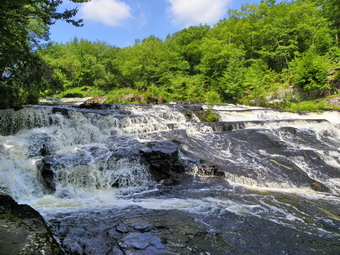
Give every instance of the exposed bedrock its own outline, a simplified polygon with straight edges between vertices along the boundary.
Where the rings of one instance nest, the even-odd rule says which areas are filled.
[[[185,170],[186,166],[185,161],[181,160],[179,156],[179,144],[169,141],[156,141],[143,144],[135,140],[125,141],[121,138],[117,138],[122,145],[118,148],[113,147],[107,148],[108,147],[85,146],[78,152],[61,155],[49,155],[42,158],[37,164],[45,186],[52,193],[56,191],[56,186],[65,173],[65,169],[83,168],[85,172],[92,164],[98,173],[103,173],[109,171],[119,171],[124,164],[121,162],[126,161],[136,165],[142,169],[147,168],[153,180],[165,185],[173,185],[179,183]],[[113,187],[121,187],[120,183],[120,178],[125,178],[124,185],[133,186],[127,178],[125,174],[120,177],[118,176],[116,182],[110,184]],[[87,186],[85,177],[81,186]],[[76,172],[79,176],[79,172]]]
[[[195,214],[177,210],[153,210],[133,206],[124,209],[106,210],[94,212],[84,212],[76,215],[68,214],[59,214],[50,222],[53,230],[58,230],[62,246],[68,254],[138,254],[142,255],[153,254],[214,254],[218,255],[235,254],[311,254],[318,254],[336,255],[340,250],[335,238],[320,237],[264,219],[252,216],[242,216],[226,211],[218,211],[216,215]],[[311,249],[310,244],[320,249]]]
[[[165,184],[175,184],[180,182],[180,174],[185,172],[185,168],[184,163],[179,157],[179,144],[173,142],[167,141],[156,141],[147,143],[145,147],[140,150],[141,155],[148,165],[151,172],[156,181]]]
[[[0,254],[7,255],[29,254],[30,255],[55,255],[64,254],[46,224],[42,216],[28,205],[18,205],[13,199],[8,196],[0,194]]]

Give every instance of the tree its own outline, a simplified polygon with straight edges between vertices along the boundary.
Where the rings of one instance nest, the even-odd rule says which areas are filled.
[[[202,51],[200,46],[203,40],[206,36],[211,27],[206,25],[204,26],[193,26],[184,29],[168,37],[165,43],[168,44],[170,48],[179,53],[184,59],[184,60],[188,62],[190,66],[190,74],[194,75],[198,72],[196,72],[195,67],[200,63],[202,56]]]
[[[322,9],[322,11],[325,17],[330,21],[333,34],[335,35],[336,42],[339,46],[340,26],[340,0],[314,0]]]
[[[150,85],[155,84],[161,86],[167,83],[172,74],[185,71],[189,69],[189,65],[178,53],[174,51],[160,40],[154,36],[145,39],[141,42],[137,41],[134,46],[124,48],[118,53],[117,60],[117,65],[120,69],[122,74],[126,79],[128,86],[144,90]]]
[[[66,89],[75,87],[90,86],[94,86],[106,90],[108,90],[119,86],[120,73],[115,63],[116,56],[119,49],[102,42],[91,42],[83,39],[79,40],[76,38],[66,44],[49,43],[41,48],[38,52],[45,61],[53,70],[53,80],[60,85],[55,88],[58,89]]]
[[[50,25],[54,24],[58,20],[64,20],[76,26],[81,26],[81,20],[74,20],[73,18],[77,12],[77,9],[65,10],[59,13],[58,8],[62,3],[62,0],[2,0],[0,4],[0,36],[1,40],[0,45],[0,90],[3,92],[18,91],[12,95],[20,95],[20,87],[27,86],[21,83],[23,77],[25,77],[24,73],[30,73],[29,69],[33,66],[37,69],[42,64],[35,52],[38,44],[41,40],[48,39]],[[85,2],[89,0],[70,0],[76,3]],[[7,107],[0,102],[1,107]],[[18,78],[19,73],[24,76]],[[26,79],[25,83],[31,81]]]
[[[290,69],[292,73],[295,84],[297,85],[305,91],[309,91],[316,90],[322,95],[323,90],[331,88],[327,82],[328,71],[329,65],[329,61],[327,57],[321,56],[316,51],[315,47],[311,47],[309,50],[302,54],[302,56],[298,58],[298,57],[293,60],[290,64]]]
[[[226,99],[236,102],[240,99],[244,91],[244,79],[246,70],[244,67],[244,62],[243,60],[236,57],[232,57],[229,62],[228,66],[224,72],[222,78],[220,78],[221,86],[224,90],[224,92]]]

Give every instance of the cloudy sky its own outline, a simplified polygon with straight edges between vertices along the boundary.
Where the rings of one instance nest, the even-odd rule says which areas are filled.
[[[168,35],[192,25],[207,24],[212,25],[221,19],[226,17],[227,9],[239,9],[242,4],[247,3],[257,3],[261,0],[93,0],[90,2],[82,4],[73,4],[66,0],[61,8],[70,8],[76,6],[79,10],[77,17],[84,19],[84,27],[78,28],[64,22],[58,21],[51,29],[51,40],[58,42],[67,42],[75,37],[87,39],[93,41],[105,41],[112,45],[123,47],[133,44],[136,39],[143,39],[152,35],[156,36],[163,39]]]

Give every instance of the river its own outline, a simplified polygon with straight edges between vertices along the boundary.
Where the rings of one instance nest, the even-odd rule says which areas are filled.
[[[17,202],[29,204],[43,216],[66,254],[340,254],[340,112],[334,111],[303,113],[277,111],[265,108],[217,104],[211,109],[220,116],[220,122],[214,123],[201,122],[195,114],[201,108],[211,108],[206,105],[145,105],[100,104],[80,106],[26,106],[19,109],[0,110],[0,190],[14,198]]]

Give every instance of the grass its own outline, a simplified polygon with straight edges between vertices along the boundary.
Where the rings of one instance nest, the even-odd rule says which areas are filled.
[[[330,110],[340,110],[340,107],[334,105],[328,104],[321,99],[316,99],[318,100],[300,101],[302,102],[292,103],[287,103],[287,104],[284,108],[284,110],[301,111],[311,111]]]

